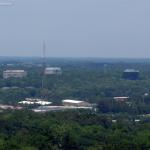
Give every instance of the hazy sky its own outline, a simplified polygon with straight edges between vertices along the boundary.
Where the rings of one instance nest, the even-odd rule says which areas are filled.
[[[57,56],[62,57],[66,56],[83,57],[150,57],[150,0],[15,0],[14,5],[10,7],[0,6],[0,56],[41,56],[42,42],[44,39],[47,44],[47,56]],[[9,0],[0,0],[1,3]]]

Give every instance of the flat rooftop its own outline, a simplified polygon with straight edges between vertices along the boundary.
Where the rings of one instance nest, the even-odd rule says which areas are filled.
[[[130,97],[114,97],[114,99],[128,99]]]
[[[59,67],[48,67],[44,69],[48,71],[51,70],[49,71],[57,70],[61,70],[61,68]]]
[[[85,101],[74,100],[68,99],[64,100],[62,100],[62,102],[71,103],[77,104]]]
[[[139,70],[131,69],[130,69],[125,69],[124,72],[137,72],[138,74]]]
[[[26,71],[22,70],[6,70],[3,72],[8,73],[24,73]]]

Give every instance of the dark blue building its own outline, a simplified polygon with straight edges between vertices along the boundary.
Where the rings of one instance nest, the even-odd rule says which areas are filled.
[[[138,80],[139,78],[139,70],[131,69],[127,69],[125,70],[124,70],[123,74],[123,78],[129,80]]]

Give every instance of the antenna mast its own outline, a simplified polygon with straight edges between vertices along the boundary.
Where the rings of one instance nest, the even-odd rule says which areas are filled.
[[[46,65],[46,44],[44,40],[43,42],[43,69],[45,69]]]
[[[44,89],[44,79],[45,75],[46,61],[46,44],[44,40],[43,42],[43,63],[42,68],[43,66],[42,73],[42,89]]]

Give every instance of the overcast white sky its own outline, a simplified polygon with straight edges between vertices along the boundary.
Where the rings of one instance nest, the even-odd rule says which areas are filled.
[[[80,0],[15,0],[14,6],[5,7],[0,5],[0,56],[41,56],[42,42],[44,39],[47,44],[47,56],[68,57],[70,56],[75,57],[150,57],[150,0]],[[0,0],[0,2],[4,2],[7,0]]]

